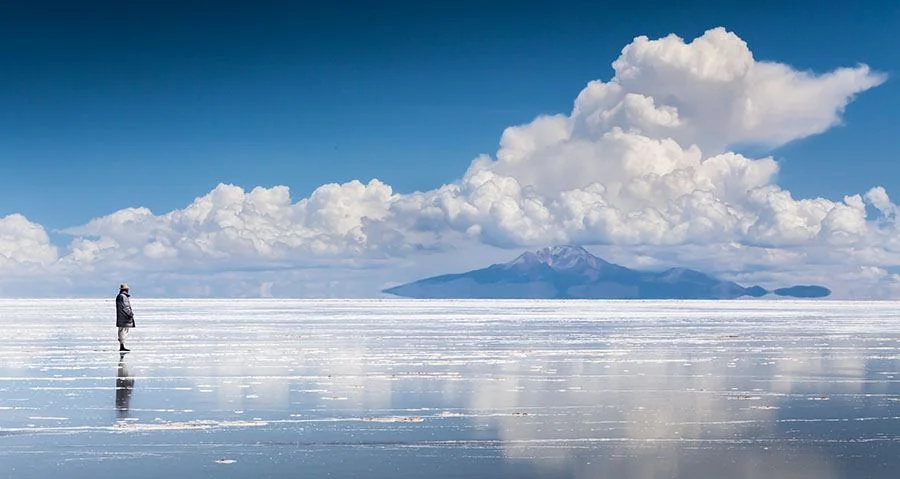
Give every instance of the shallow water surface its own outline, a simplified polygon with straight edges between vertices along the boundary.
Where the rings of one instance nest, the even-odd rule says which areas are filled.
[[[127,343],[133,351],[123,356],[116,351],[113,301],[0,300],[0,476],[20,478],[57,477],[76,479],[122,474],[132,477],[296,477],[439,478],[443,477],[588,478],[895,478],[900,467],[900,303],[812,301],[656,302],[599,301],[219,300],[145,300],[135,297],[137,324]]]

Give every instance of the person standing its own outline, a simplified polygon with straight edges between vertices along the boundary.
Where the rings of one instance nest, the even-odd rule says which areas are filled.
[[[124,283],[120,285],[119,293],[116,298],[116,322],[118,330],[118,339],[120,346],[119,351],[124,352],[131,351],[125,347],[124,342],[129,330],[135,326],[134,315],[130,303],[130,299],[129,286]]]

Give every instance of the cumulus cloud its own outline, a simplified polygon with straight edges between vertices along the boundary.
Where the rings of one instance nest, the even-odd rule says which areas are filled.
[[[728,145],[754,143],[776,146],[826,130],[840,121],[839,115],[854,95],[882,83],[886,79],[883,75],[871,72],[867,66],[844,68],[822,75],[798,71],[785,64],[756,61],[746,43],[733,33],[718,27],[687,44],[675,34],[655,41],[641,36],[624,49],[620,58],[612,64],[617,74],[611,83],[621,88],[619,94],[645,96],[666,101],[665,108],[678,112],[683,121],[679,125],[665,126],[671,130],[661,134],[676,137],[681,144],[697,144],[713,155]],[[645,108],[640,116],[645,123],[659,114],[654,110]]]
[[[15,266],[41,266],[50,264],[57,259],[57,249],[50,242],[47,234],[43,227],[18,214],[13,214],[0,219],[0,270],[10,270]]]
[[[823,199],[796,199],[773,182],[779,168],[772,158],[751,159],[725,150],[728,146],[742,144],[776,146],[820,132],[839,122],[839,115],[853,95],[884,82],[884,77],[862,66],[819,75],[794,70],[787,65],[755,61],[746,44],[734,34],[717,28],[688,43],[673,35],[654,41],[639,36],[613,64],[616,74],[610,81],[592,81],[577,97],[571,114],[540,117],[530,124],[508,128],[502,135],[496,158],[477,158],[460,183],[402,201],[415,202],[408,210],[422,209],[432,216],[430,224],[441,224],[478,235],[485,241],[503,245],[530,245],[561,241],[639,244],[672,244],[738,240],[757,244],[793,245],[811,242],[852,243],[866,234],[865,209],[859,197],[847,197],[842,203]],[[869,201],[880,201],[879,195],[867,195]]]
[[[892,222],[896,218],[898,206],[892,203],[886,191],[883,187],[875,187],[868,191],[865,196],[869,203],[881,212],[884,218]]]
[[[501,136],[497,153],[476,158],[458,181],[427,191],[400,195],[378,180],[325,185],[295,202],[286,187],[244,189],[222,184],[182,209],[158,216],[145,208],[128,208],[66,231],[76,237],[60,260],[39,225],[0,235],[0,257],[30,258],[72,269],[169,270],[216,265],[294,265],[325,260],[355,267],[387,258],[401,258],[423,250],[444,251],[474,242],[502,248],[521,248],[566,243],[624,246],[659,257],[674,247],[703,246],[710,260],[728,261],[728,253],[750,262],[754,253],[841,266],[845,271],[896,264],[900,255],[895,223],[897,207],[881,187],[837,201],[823,198],[797,198],[777,184],[778,163],[771,157],[751,158],[729,150],[742,145],[777,146],[823,132],[841,122],[841,114],[856,95],[885,81],[886,77],[862,64],[819,74],[796,70],[788,65],[755,59],[747,44],[735,34],[718,27],[689,42],[673,35],[658,39],[636,37],[613,63],[614,77],[590,82],[576,97],[570,113],[538,116],[530,123],[507,128]],[[12,245],[28,238],[40,245],[36,256]]]
[[[73,245],[71,255],[82,261],[109,261],[111,256],[133,260],[144,258],[152,260],[154,265],[177,264],[201,264],[211,261],[275,261],[294,258],[362,254],[375,247],[390,249],[390,232],[378,226],[386,216],[395,197],[389,185],[373,180],[366,185],[356,180],[342,185],[332,184],[321,186],[308,198],[292,203],[287,187],[255,188],[248,192],[237,186],[221,184],[207,194],[197,198],[186,208],[158,216],[145,208],[133,208],[122,210],[66,231],[82,238]]]

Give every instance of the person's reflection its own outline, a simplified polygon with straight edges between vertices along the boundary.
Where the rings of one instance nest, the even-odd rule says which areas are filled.
[[[125,353],[121,353],[118,365],[118,371],[116,385],[116,406],[119,419],[127,417],[132,390],[134,386],[134,378],[130,376],[127,366],[124,361]]]

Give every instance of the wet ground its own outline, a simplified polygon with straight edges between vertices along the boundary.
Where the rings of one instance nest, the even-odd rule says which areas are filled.
[[[82,479],[124,474],[128,477],[350,477],[383,478],[502,477],[531,478],[897,478],[900,455],[900,303],[740,301],[730,302],[320,301],[249,300],[207,301],[146,300],[134,297],[137,325],[126,343],[133,351],[123,356],[116,352],[113,301],[0,301],[0,477]]]

